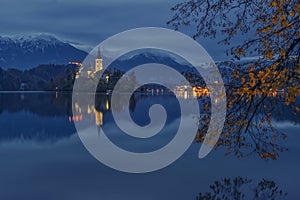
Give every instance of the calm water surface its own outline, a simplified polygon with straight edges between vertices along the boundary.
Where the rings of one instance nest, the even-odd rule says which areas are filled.
[[[78,113],[72,113],[72,103],[71,94],[63,93],[0,93],[0,160],[0,199],[87,199],[126,199],[130,200],[177,199],[195,199],[199,192],[209,191],[209,185],[215,181],[226,177],[230,178],[239,176],[259,181],[263,179],[273,180],[280,188],[288,193],[287,199],[298,199],[300,183],[300,144],[300,129],[299,125],[294,125],[297,119],[290,116],[278,116],[277,128],[288,135],[283,144],[289,150],[282,153],[276,161],[264,161],[256,155],[251,155],[241,158],[237,158],[232,155],[224,156],[225,148],[219,148],[200,161],[197,156],[201,144],[192,144],[188,151],[178,160],[170,166],[155,172],[144,174],[129,174],[116,171],[107,167],[99,162],[90,155],[81,142],[76,132],[73,121],[83,121],[87,119],[91,119],[105,130],[109,130],[110,134],[108,137],[115,143],[125,149],[138,152],[145,152],[161,148],[173,138],[172,132],[178,128],[180,113],[178,103],[174,97],[169,95],[160,95],[156,96],[138,95],[131,101],[130,108],[131,114],[136,123],[142,125],[149,123],[148,108],[155,103],[163,104],[168,113],[166,128],[156,136],[150,139],[134,139],[121,133],[114,123],[110,110],[109,95],[98,95],[96,105],[75,105]],[[122,112],[122,104],[119,111]]]

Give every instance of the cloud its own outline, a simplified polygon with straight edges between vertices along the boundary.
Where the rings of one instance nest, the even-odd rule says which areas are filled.
[[[91,0],[87,1],[81,0],[25,0],[21,1],[13,0],[5,0],[1,3],[0,12],[0,22],[1,30],[0,35],[18,34],[23,33],[33,33],[38,32],[54,34],[64,39],[83,43],[86,45],[95,45],[108,37],[122,31],[133,28],[149,26],[165,26],[165,22],[169,19],[170,7],[175,4],[174,0],[165,1],[153,0],[142,0],[137,2],[134,0]]]
[[[21,1],[17,0],[2,0],[0,10],[0,35],[14,35],[40,33],[52,34],[65,41],[70,42],[76,46],[84,50],[89,51],[98,44],[109,37],[126,30],[143,27],[160,27],[171,28],[165,24],[173,16],[170,8],[180,1],[178,0],[138,0],[91,0],[87,1],[83,0],[25,0]],[[227,58],[224,52],[227,47],[216,44],[219,39],[213,40],[203,38],[198,40],[215,60],[223,60]],[[195,30],[193,27],[186,27],[179,30],[188,35],[192,36]],[[236,39],[238,41],[243,40],[244,36]]]

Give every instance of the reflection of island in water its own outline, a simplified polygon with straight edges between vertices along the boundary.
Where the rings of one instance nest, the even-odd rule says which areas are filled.
[[[74,104],[73,115],[69,117],[69,121],[79,122],[86,118],[90,118],[89,119],[94,117],[96,125],[101,127],[103,124],[103,112],[107,112],[110,111],[110,96],[101,94],[97,94],[96,97],[96,105],[93,105],[92,100],[92,95],[88,95],[85,99],[84,105],[79,105],[79,103],[75,100]],[[135,107],[137,102],[141,99],[146,97],[153,98],[156,96],[163,96],[168,97],[172,96],[172,92],[167,92],[162,89],[152,89],[145,93],[136,93],[131,97],[131,101],[129,103],[129,108],[131,112],[134,112]],[[208,97],[209,93],[207,88],[193,88],[191,91],[184,87],[179,87],[174,91],[176,91],[175,96],[178,98],[188,99],[192,97],[198,98],[201,97]],[[115,103],[119,103],[113,106],[117,112],[122,112],[125,108],[125,101],[127,94],[117,94],[117,98],[120,99]]]
[[[55,93],[43,92],[41,93],[0,93],[0,124],[2,128],[0,135],[0,141],[11,140],[20,140],[53,141],[73,135],[76,131],[73,123],[86,120],[93,120],[97,126],[102,126],[107,122],[112,123],[110,99],[110,95],[100,94],[96,94],[96,105],[92,105],[92,95],[88,95],[83,105],[79,105],[75,100],[74,104],[75,112],[72,113],[72,93]],[[174,106],[178,106],[175,96],[170,93],[161,93],[161,91],[146,93],[135,93],[131,98],[129,105],[129,110],[133,115],[133,119],[140,124],[147,124],[148,120],[148,114],[149,106],[155,103],[157,99],[167,107],[166,109],[170,111],[170,120],[176,120],[180,115],[180,111],[175,109]],[[286,110],[289,108],[283,105],[273,112],[277,114],[273,118],[278,121],[286,121],[296,123],[298,118]],[[191,97],[199,97],[199,102],[208,97],[202,93],[197,95],[195,90],[190,94],[183,89],[179,89],[178,93],[175,94],[177,98],[187,99]],[[114,105],[118,112],[122,112],[126,108],[122,104],[123,100],[119,100],[119,105]],[[200,108],[203,109],[204,105],[200,105]],[[134,114],[139,114],[135,118]]]
[[[5,92],[0,94],[0,123],[1,127],[0,137],[0,141],[13,140],[29,140],[44,141],[48,140],[53,141],[73,135],[76,131],[73,123],[84,120],[94,120],[97,126],[103,126],[105,115],[110,115],[110,96],[103,94],[96,94],[96,105],[92,105],[92,95],[87,96],[86,101],[83,106],[75,102],[73,106],[74,106],[76,112],[72,113],[72,93],[42,92],[25,92],[15,93]],[[140,94],[136,93],[131,99],[129,106],[130,111],[134,112],[137,103],[142,99],[149,98],[149,102],[153,101],[153,99],[158,98],[167,103],[168,99],[172,99],[170,94],[165,94],[160,90],[152,90],[145,94]],[[179,88],[178,93],[178,98],[187,98],[192,94],[188,94],[184,89]],[[119,101],[120,105],[114,105],[118,112],[122,112],[124,109],[124,105],[122,105],[122,101]]]
[[[97,94],[95,105],[92,105],[92,101],[93,95],[88,95],[83,105],[74,102],[75,113],[72,113],[72,93],[41,92],[33,92],[11,93],[6,92],[4,93],[0,93],[0,124],[1,128],[0,137],[0,141],[17,140],[55,141],[61,138],[68,137],[76,133],[74,122],[86,120],[93,120],[97,126],[103,126],[105,116],[111,115],[110,108],[110,96],[103,94]],[[129,110],[134,113],[136,105],[141,99],[151,98],[151,101],[156,98],[163,99],[171,99],[166,96],[162,98],[161,94],[154,93],[153,95],[143,95],[135,94],[131,99],[129,106]],[[115,107],[119,113],[124,110],[124,104],[123,106],[121,101]]]

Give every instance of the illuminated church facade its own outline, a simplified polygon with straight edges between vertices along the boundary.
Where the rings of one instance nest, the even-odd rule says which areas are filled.
[[[95,60],[95,66],[94,68],[91,64],[87,67],[82,65],[81,63],[77,62],[69,62],[69,64],[74,64],[78,66],[79,66],[79,70],[76,74],[76,79],[78,79],[81,72],[86,72],[86,73],[89,78],[94,78],[96,73],[102,70],[103,70],[103,57],[102,59],[100,48],[98,48],[97,56]]]

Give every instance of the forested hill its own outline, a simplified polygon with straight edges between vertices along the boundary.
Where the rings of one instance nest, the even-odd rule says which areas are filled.
[[[0,90],[5,91],[33,90],[37,91],[50,90],[57,90],[55,89],[64,90],[71,90],[76,72],[78,68],[76,65],[60,65],[48,64],[46,65],[40,65],[34,68],[27,70],[23,71],[18,69],[4,69],[0,68]]]

